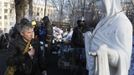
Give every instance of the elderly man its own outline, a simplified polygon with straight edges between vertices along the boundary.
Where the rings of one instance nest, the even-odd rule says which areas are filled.
[[[85,38],[85,43],[87,62],[87,68],[89,71],[89,75],[128,75],[128,71],[130,66],[131,55],[132,51],[132,34],[133,30],[132,29],[132,25],[121,8],[120,0],[100,0],[101,2],[100,6],[99,6],[103,12],[104,14],[105,12],[105,17],[101,20],[100,21],[97,25],[97,26],[93,32],[94,33],[88,32],[87,32],[84,34]]]
[[[15,39],[14,40],[10,42],[9,49],[10,53],[9,58],[7,64],[8,62],[8,66],[14,66],[15,68],[15,70],[14,75],[42,75],[41,72],[41,70],[42,66],[40,66],[41,56],[39,45],[39,42],[37,42],[32,39],[33,37],[33,29],[32,25],[28,22],[24,24],[22,24],[20,25],[19,30],[20,36]]]

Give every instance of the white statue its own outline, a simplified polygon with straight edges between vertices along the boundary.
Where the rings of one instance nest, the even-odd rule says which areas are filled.
[[[128,75],[128,69],[129,71],[131,57],[132,51],[132,31],[133,33],[132,25],[128,18],[127,18],[125,14],[122,10],[121,7],[120,0],[101,0],[101,5],[100,7],[105,9],[102,9],[105,14],[105,17],[102,19],[100,21],[97,25],[93,32],[94,33],[88,32],[84,33],[85,41],[85,45],[87,64],[87,68],[89,71],[89,75]],[[95,56],[96,55],[98,56]]]

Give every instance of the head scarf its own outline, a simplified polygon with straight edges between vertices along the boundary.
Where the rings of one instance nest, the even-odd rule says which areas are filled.
[[[102,0],[102,1],[104,4],[106,11],[106,15],[105,13],[106,17],[111,16],[116,14],[122,10],[121,5],[121,1],[119,0]]]

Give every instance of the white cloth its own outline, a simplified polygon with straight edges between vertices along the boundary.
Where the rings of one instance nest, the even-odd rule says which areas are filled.
[[[67,31],[63,33],[63,37],[66,37],[67,36],[69,32]]]
[[[58,41],[62,41],[62,38],[63,30],[55,26],[54,28],[53,26],[53,33],[54,39]]]
[[[97,26],[93,32],[94,33],[88,32],[84,33],[85,39],[85,45],[87,64],[87,68],[89,71],[89,75],[93,75],[94,63],[94,59],[93,57],[88,55],[88,52],[91,51],[96,51],[98,56],[97,57],[97,68],[98,66],[96,73],[98,75],[128,75],[128,72],[130,64],[132,49],[132,34],[133,30],[132,29],[132,25],[126,16],[123,12],[119,12],[121,11],[119,0],[103,0],[104,3],[106,8],[106,17],[101,20],[97,25]]]
[[[65,41],[71,41],[72,36],[73,32],[74,31],[71,31],[66,35],[67,36],[62,39]]]

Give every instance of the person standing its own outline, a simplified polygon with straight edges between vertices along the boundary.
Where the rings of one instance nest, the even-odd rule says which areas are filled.
[[[40,63],[41,57],[40,59],[41,54],[39,50],[40,50],[39,45],[38,47],[39,43],[38,42],[33,40],[32,37],[33,39],[33,28],[31,24],[31,23],[28,22],[24,24],[20,23],[20,25],[18,26],[20,26],[18,30],[19,30],[20,36],[19,36],[10,42],[9,46],[8,51],[10,51],[9,57],[7,61],[7,65],[10,66],[14,66],[15,68],[15,70],[14,75],[42,75],[41,71],[42,73],[42,70],[40,65],[41,61]]]
[[[77,20],[77,25],[79,26],[76,26],[73,30],[73,32],[71,40],[71,47],[73,48],[74,58],[74,63],[78,68],[76,70],[75,74],[78,75],[85,75],[86,74],[85,61],[85,49],[84,51],[85,47],[84,39],[83,32],[84,30],[83,29],[86,24],[85,25],[85,21],[82,17],[81,19]]]

